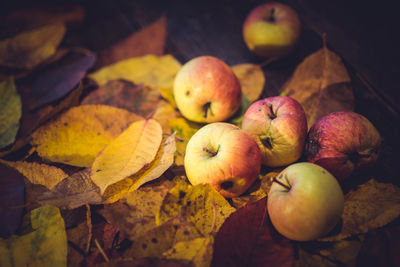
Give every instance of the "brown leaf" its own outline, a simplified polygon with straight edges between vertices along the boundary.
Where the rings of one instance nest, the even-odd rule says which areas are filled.
[[[283,86],[281,94],[292,97],[302,104],[306,114],[309,128],[321,117],[335,111],[346,110],[354,110],[354,98],[352,89],[350,83],[350,77],[340,57],[325,46],[323,48],[305,58],[297,67],[290,80]]]
[[[112,64],[122,60],[134,57],[143,56],[149,54],[162,55],[164,51],[167,34],[166,19],[166,15],[162,15],[159,19],[151,24],[119,42],[111,47],[100,52],[99,59],[99,63],[97,66],[97,68]]]
[[[227,219],[220,229],[215,238],[213,259],[211,266],[292,266],[294,262],[294,249],[291,241],[278,234],[273,228],[268,216],[266,198],[263,198],[238,210]]]
[[[232,66],[232,70],[237,77],[240,83],[243,94],[247,96],[247,99],[251,102],[253,102],[259,98],[264,88],[265,82],[265,76],[260,66],[261,65],[257,65],[246,63]]]
[[[37,200],[41,205],[52,205],[61,208],[73,209],[81,206],[87,204],[100,204],[102,200],[100,193],[100,189],[93,183],[89,176],[90,174],[90,169],[84,169],[81,171],[79,171],[66,178],[56,185],[51,191],[43,193]]]
[[[185,267],[190,266],[189,262],[183,260],[163,259],[144,257],[146,258],[132,259],[133,258],[113,260],[112,261],[97,265],[95,266],[102,267],[142,267],[146,266],[157,267]]]
[[[136,85],[131,82],[124,80],[111,80],[90,93],[82,100],[81,104],[102,104],[116,107],[126,109],[141,116],[146,117],[156,110],[158,103],[162,100],[160,92],[156,89],[143,85]]]
[[[381,227],[389,223],[400,216],[400,188],[392,184],[387,184],[378,182],[372,178],[369,181],[361,185],[355,190],[351,191],[345,195],[345,200],[344,211],[342,217],[342,225],[340,226],[339,233],[321,239],[321,241],[333,241],[343,239],[353,235],[364,233],[376,228]]]

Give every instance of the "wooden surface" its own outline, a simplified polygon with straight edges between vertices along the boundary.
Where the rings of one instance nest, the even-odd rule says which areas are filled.
[[[395,10],[387,0],[374,5],[358,1],[343,1],[294,0],[281,2],[291,4],[298,12],[303,24],[301,39],[295,52],[287,59],[271,64],[264,68],[267,80],[263,94],[264,97],[280,94],[280,87],[290,76],[297,65],[308,55],[322,46],[321,34],[326,33],[329,47],[343,58],[351,76],[355,97],[355,111],[362,114],[372,121],[383,136],[383,151],[373,174],[381,180],[400,185],[400,178],[397,170],[400,147],[400,122],[399,118],[400,104],[400,74],[398,33]],[[219,1],[201,1],[123,0],[109,1],[102,0],[98,1],[56,1],[56,4],[78,3],[84,6],[86,13],[84,22],[69,29],[62,46],[82,46],[94,51],[99,51],[153,22],[163,14],[167,14],[168,32],[166,52],[172,54],[182,63],[201,55],[210,55],[218,57],[232,65],[246,62],[259,63],[263,61],[252,55],[245,46],[241,32],[242,23],[250,10],[264,1],[235,1],[231,0]],[[15,9],[28,6],[53,3],[55,1],[14,1],[6,5],[1,3],[0,16],[4,16]],[[12,29],[8,29],[6,25],[0,25],[0,38],[5,38]]]

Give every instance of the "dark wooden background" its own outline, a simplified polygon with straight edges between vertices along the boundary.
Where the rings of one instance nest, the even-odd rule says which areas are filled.
[[[372,121],[381,133],[383,138],[383,150],[378,163],[372,174],[379,180],[400,185],[398,170],[400,147],[400,122],[399,118],[400,108],[400,52],[398,12],[391,1],[377,1],[373,3],[366,1],[286,0],[281,2],[291,5],[298,13],[302,22],[302,35],[296,51],[289,57],[265,67],[266,81],[263,97],[278,95],[281,87],[290,76],[297,65],[308,55],[322,47],[321,35],[326,32],[328,47],[343,58],[352,79],[356,106],[355,111],[362,114]],[[99,51],[111,45],[153,22],[163,14],[167,15],[168,30],[166,53],[172,54],[183,63],[199,55],[210,55],[218,57],[231,65],[246,62],[261,63],[262,59],[257,58],[250,53],[243,42],[241,30],[243,21],[251,9],[264,2],[255,0],[243,1],[226,0],[222,1],[190,1],[176,0],[170,1],[154,0],[76,1],[33,1],[15,0],[6,2],[2,1],[0,5],[0,16],[4,17],[13,10],[23,7],[46,5],[81,4],[85,9],[85,18],[83,22],[70,28],[62,46],[82,46],[94,51]],[[6,24],[0,24],[0,40],[7,37],[19,29],[10,29]]]

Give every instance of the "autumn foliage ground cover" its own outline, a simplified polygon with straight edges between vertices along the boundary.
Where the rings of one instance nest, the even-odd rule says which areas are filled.
[[[208,185],[190,186],[182,167],[186,144],[190,138],[202,125],[188,121],[177,111],[172,91],[174,77],[182,64],[173,55],[164,53],[167,31],[167,14],[151,24],[114,45],[96,54],[83,47],[65,47],[61,45],[68,28],[67,22],[84,18],[83,10],[78,7],[63,13],[41,14],[30,28],[0,42],[0,217],[0,266],[16,266],[30,264],[53,266],[103,265],[128,266],[310,266],[353,266],[368,249],[368,244],[380,242],[380,236],[366,234],[394,222],[400,214],[400,188],[394,185],[380,182],[366,174],[345,190],[345,207],[341,222],[329,236],[308,243],[294,242],[286,239],[274,230],[268,218],[266,200],[272,179],[280,170],[263,169],[257,182],[242,196],[226,200]],[[280,90],[282,94],[296,98],[305,108],[309,125],[328,113],[338,110],[354,110],[354,98],[349,75],[340,57],[332,51],[321,40],[321,48],[308,56],[296,67],[292,76]],[[263,65],[245,62],[231,67],[240,81],[244,95],[241,108],[229,122],[239,125],[243,114],[249,105],[260,97],[267,79],[263,71]],[[13,21],[26,11],[9,15],[8,20]],[[390,243],[393,238],[383,229],[383,235]],[[48,18],[45,22],[38,18]]]

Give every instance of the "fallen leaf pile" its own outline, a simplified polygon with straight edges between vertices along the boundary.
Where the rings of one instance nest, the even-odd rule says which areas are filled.
[[[176,108],[173,93],[173,81],[182,64],[173,55],[165,54],[168,17],[164,15],[148,26],[96,54],[84,48],[63,46],[62,41],[68,30],[66,21],[83,19],[84,11],[79,7],[51,13],[30,9],[11,14],[7,21],[15,23],[23,30],[0,42],[0,217],[0,266],[40,265],[47,266],[88,265],[125,266],[255,266],[354,265],[367,233],[390,223],[400,216],[400,189],[394,185],[381,183],[373,178],[346,193],[344,211],[341,224],[329,235],[310,244],[290,241],[275,231],[268,217],[266,198],[273,179],[280,170],[266,170],[244,195],[227,200],[209,185],[190,185],[182,167],[187,141],[204,125],[187,121]],[[335,110],[353,108],[353,95],[349,76],[340,58],[325,46],[321,49],[305,58],[282,89],[282,94],[295,98],[303,105],[310,125],[320,117]],[[243,63],[231,67],[242,85],[243,95],[241,109],[228,121],[239,126],[244,113],[251,104],[260,98],[267,80],[260,65]],[[28,24],[18,24],[19,19],[33,12]]]

